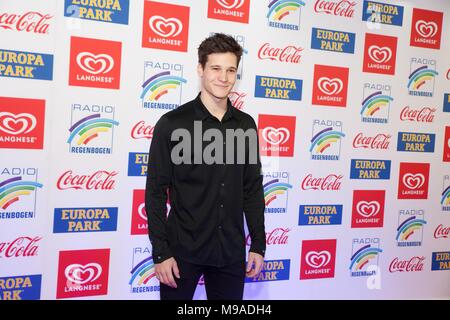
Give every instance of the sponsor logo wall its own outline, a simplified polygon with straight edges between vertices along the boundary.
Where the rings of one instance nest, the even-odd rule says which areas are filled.
[[[200,42],[214,32],[224,32],[234,37],[244,48],[235,86],[229,97],[234,107],[250,114],[258,126],[259,149],[262,160],[267,252],[260,276],[245,279],[244,299],[358,299],[449,298],[450,292],[447,280],[450,267],[450,33],[450,4],[408,0],[404,2],[356,0],[233,0],[175,1],[125,0],[91,1],[86,0],[36,1],[17,0],[2,4],[0,14],[0,84],[0,300],[39,299],[159,299],[160,284],[155,275],[145,204],[145,177],[154,164],[147,166],[149,149],[157,120],[165,113],[175,109],[198,95],[197,48]],[[194,298],[206,299],[203,279]],[[246,230],[247,250],[252,241]]]

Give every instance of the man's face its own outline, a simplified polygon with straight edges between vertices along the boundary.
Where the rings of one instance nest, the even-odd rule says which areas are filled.
[[[204,68],[199,64],[197,69],[199,77],[201,78],[202,90],[213,98],[221,100],[227,98],[235,83],[237,78],[237,57],[232,53],[228,52],[226,53],[215,53],[208,55],[208,58]]]

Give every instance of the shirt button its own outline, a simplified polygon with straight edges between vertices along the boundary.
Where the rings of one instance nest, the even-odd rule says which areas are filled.
[[[217,227],[220,229],[222,229],[222,226],[220,225]]]
[[[222,204],[219,206],[222,208],[225,206]]]
[[[221,183],[221,186],[224,187],[225,185],[225,183]]]

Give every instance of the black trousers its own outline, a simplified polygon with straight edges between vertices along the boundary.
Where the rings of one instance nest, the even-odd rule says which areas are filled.
[[[242,300],[244,287],[246,266],[245,261],[243,261],[222,267],[214,267],[195,264],[176,258],[175,257],[180,273],[180,280],[174,276],[178,288],[173,288],[161,283],[160,288],[160,296],[161,300],[192,300],[198,283],[201,276],[203,273],[206,292],[208,300]]]

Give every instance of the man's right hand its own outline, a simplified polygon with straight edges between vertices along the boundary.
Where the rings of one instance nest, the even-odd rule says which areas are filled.
[[[177,285],[174,278],[174,274],[178,279],[180,278],[179,271],[176,261],[173,257],[168,259],[167,259],[160,263],[156,264],[155,265],[155,271],[157,279],[159,279],[160,282],[173,288],[177,288]]]

